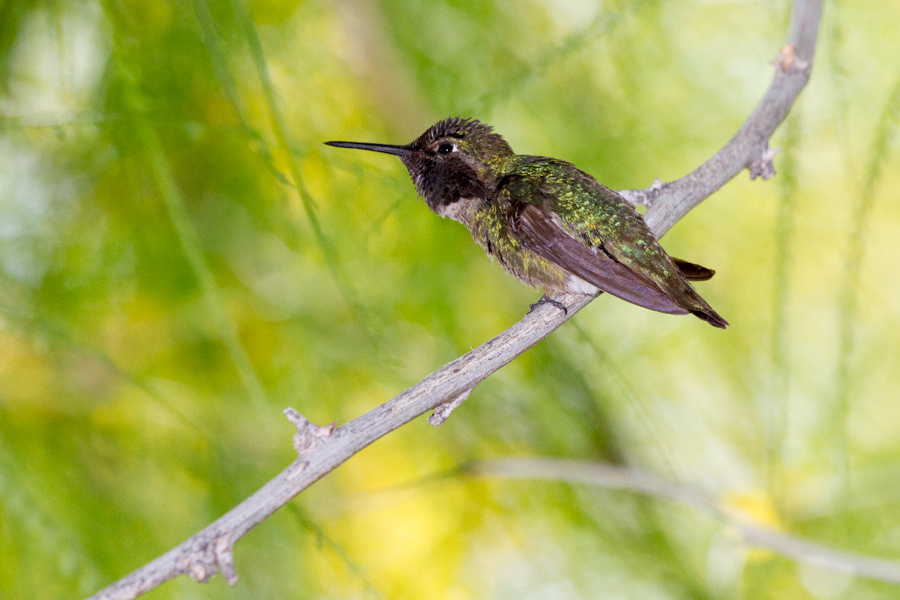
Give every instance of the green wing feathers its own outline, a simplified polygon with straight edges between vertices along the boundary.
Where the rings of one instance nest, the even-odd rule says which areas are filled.
[[[520,156],[521,161],[511,173],[502,179],[499,185],[503,192],[497,196],[508,204],[504,207],[513,230],[525,245],[544,258],[604,291],[628,301],[653,310],[678,314],[692,313],[716,327],[724,328],[727,324],[692,287],[688,281],[710,280],[715,271],[693,263],[670,257],[660,245],[640,214],[624,198],[569,163],[548,158]]]

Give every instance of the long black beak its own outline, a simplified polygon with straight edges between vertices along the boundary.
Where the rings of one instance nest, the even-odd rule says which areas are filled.
[[[326,145],[336,147],[358,149],[384,153],[400,156],[408,156],[412,151],[406,146],[368,143],[333,141],[325,142]]]

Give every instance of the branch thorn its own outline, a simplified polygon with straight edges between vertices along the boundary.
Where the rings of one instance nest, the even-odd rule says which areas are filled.
[[[297,428],[297,432],[293,437],[293,444],[299,455],[302,455],[308,452],[319,443],[322,439],[330,437],[337,425],[337,421],[325,426],[315,425],[304,417],[296,410],[289,407],[283,411],[287,419]]]
[[[221,533],[202,545],[196,546],[194,551],[183,556],[182,561],[183,566],[181,571],[200,583],[207,583],[217,572],[221,572],[229,585],[234,586],[238,578],[232,551],[232,532]]]
[[[229,586],[234,586],[238,578],[232,548],[232,534],[228,533],[219,537],[216,541],[215,546],[215,556],[219,569]]]
[[[470,394],[472,390],[471,388],[461,392],[449,400],[435,407],[434,412],[427,420],[429,424],[436,427],[442,425],[447,419],[453,410],[463,403]]]
[[[775,176],[776,172],[774,166],[773,159],[776,154],[780,152],[781,148],[769,148],[767,144],[765,148],[759,157],[748,164],[747,168],[750,173],[751,180],[760,177],[765,181]]]
[[[795,50],[795,46],[791,44],[787,44],[779,51],[779,56],[771,63],[782,72],[787,72],[793,69],[800,71],[804,70],[809,66],[809,62],[801,59],[796,56]]]

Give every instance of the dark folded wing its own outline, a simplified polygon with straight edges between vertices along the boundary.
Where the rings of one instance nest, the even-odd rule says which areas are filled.
[[[626,267],[611,257],[601,248],[591,248],[572,237],[552,218],[551,214],[532,204],[519,204],[512,224],[513,230],[525,245],[537,254],[587,282],[612,295],[645,308],[671,314],[688,314],[688,310],[677,304],[657,288],[649,285]]]
[[[715,273],[715,271],[697,264],[673,257],[671,257],[676,266],[677,266],[686,280],[693,281],[705,281],[711,279]]]

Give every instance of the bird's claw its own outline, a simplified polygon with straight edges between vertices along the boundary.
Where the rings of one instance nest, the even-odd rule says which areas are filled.
[[[569,314],[566,306],[560,302],[551,298],[550,298],[545,294],[535,303],[530,305],[530,309],[529,313],[535,310],[539,306],[543,304],[550,304],[561,310],[565,315]]]

